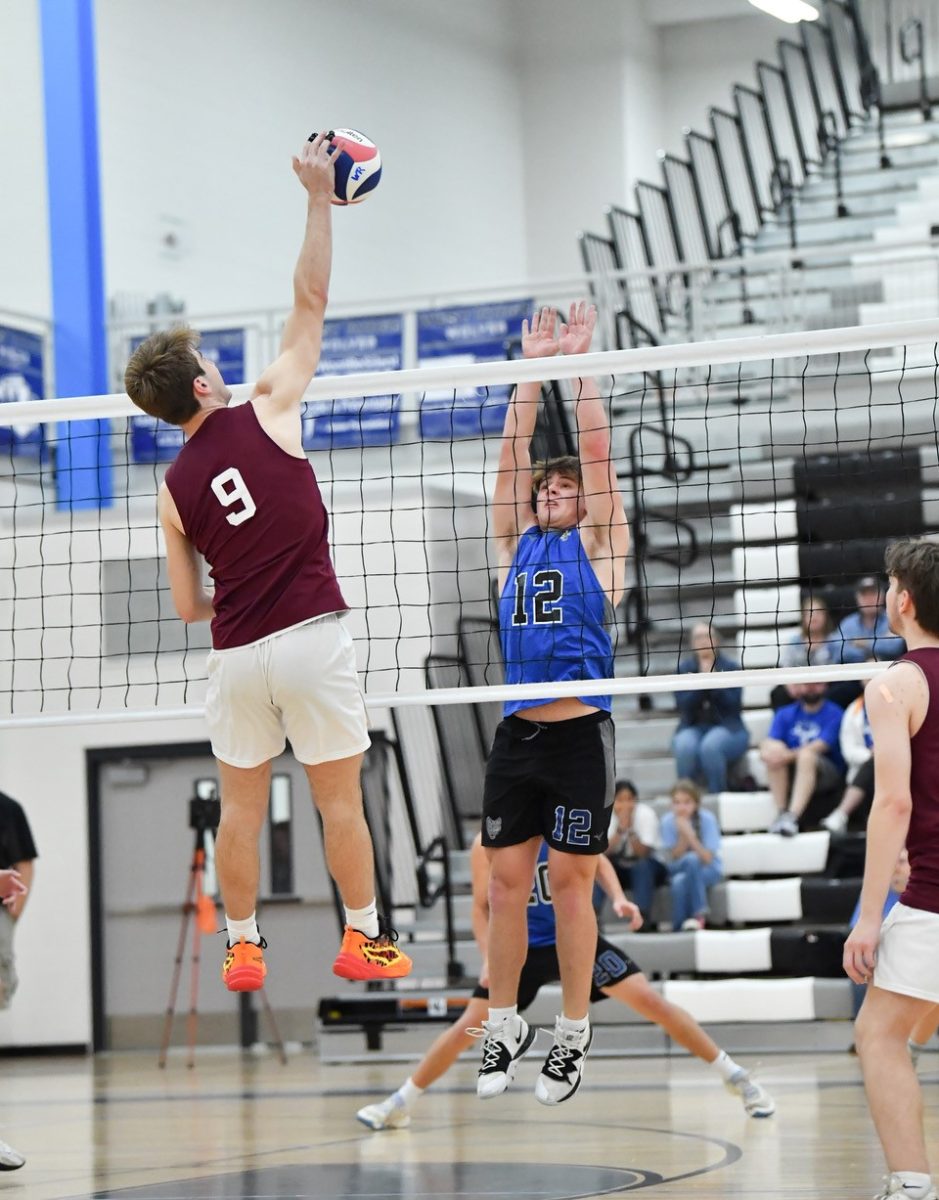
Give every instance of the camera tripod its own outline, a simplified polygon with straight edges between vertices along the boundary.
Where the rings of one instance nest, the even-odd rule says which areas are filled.
[[[194,1067],[198,1013],[197,1008],[202,935],[216,932],[216,913],[214,901],[203,890],[206,855],[206,833],[214,832],[218,822],[206,819],[206,814],[215,815],[219,808],[218,801],[208,801],[198,798],[190,801],[190,825],[195,831],[195,842],[190,868],[189,882],[182,908],[182,916],[158,1062],[159,1067],[165,1068],[175,1012],[188,929],[191,922],[193,935],[190,966],[190,1002],[187,1016],[188,1068]],[[242,1047],[247,1047],[256,1040],[256,1014],[252,1005],[250,993],[240,992],[239,998]],[[261,1001],[270,1025],[281,1062],[286,1065],[287,1059],[284,1044],[265,990],[260,990]]]

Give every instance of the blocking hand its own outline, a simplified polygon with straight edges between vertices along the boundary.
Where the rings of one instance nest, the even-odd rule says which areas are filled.
[[[530,329],[528,320],[522,320],[522,345],[523,357],[527,359],[552,356],[558,354],[558,344],[555,332],[557,321],[557,313],[555,308],[546,306],[533,314]]]
[[[558,339],[561,352],[566,355],[582,353],[589,351],[597,319],[597,311],[594,305],[588,305],[584,300],[571,304],[568,322],[561,324]]]

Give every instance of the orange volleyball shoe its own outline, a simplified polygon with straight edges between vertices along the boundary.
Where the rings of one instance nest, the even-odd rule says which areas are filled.
[[[243,937],[234,945],[228,947],[222,969],[222,979],[227,989],[232,992],[246,992],[260,990],[263,986],[267,970],[262,951],[268,946],[263,936],[259,945],[249,942]]]
[[[341,978],[356,981],[403,978],[409,974],[412,968],[412,960],[396,946],[398,936],[397,932],[381,923],[378,938],[371,939],[352,927],[346,925],[340,950],[333,964],[333,973]]]

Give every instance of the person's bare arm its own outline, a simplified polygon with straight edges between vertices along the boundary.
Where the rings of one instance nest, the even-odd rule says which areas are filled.
[[[35,873],[34,860],[30,859],[15,863],[13,868],[18,874],[23,890],[15,892],[12,898],[6,906],[14,920],[18,920],[21,915],[29,894],[32,888]]]
[[[794,761],[796,752],[787,746],[785,742],[775,738],[768,737],[761,743],[759,752],[762,761],[771,766],[782,765]]]
[[[498,468],[491,509],[493,534],[499,567],[509,567],[522,532],[533,524],[530,445],[537,419],[541,394],[541,383],[520,383],[509,400],[503,431]],[[547,307],[533,314],[530,329],[527,319],[522,324],[522,356],[527,359],[554,356],[558,349],[555,332],[557,314],[555,309]]]
[[[332,256],[331,203],[334,187],[334,171],[326,133],[319,133],[312,143],[305,143],[299,156],[293,158],[293,169],[308,194],[305,234],[293,277],[294,304],[285,324],[278,358],[263,372],[257,383],[252,398],[261,412],[274,416],[297,409],[318,365],[327,303]]]
[[[865,690],[865,700],[874,743],[875,791],[867,828],[865,863],[859,918],[844,946],[843,964],[845,971],[854,982],[863,983],[870,981],[875,965],[884,905],[892,875],[908,832],[912,803],[910,788],[911,754],[911,737],[919,728],[928,704],[928,688],[920,671],[913,664],[901,663],[886,675],[870,680]]]
[[[165,483],[160,488],[158,499],[158,512],[166,546],[168,575],[173,603],[180,618],[187,623],[212,619],[214,615],[212,598],[203,586],[202,568],[203,560],[183,532],[177,508]]]
[[[614,911],[618,917],[628,919],[632,930],[640,928],[642,924],[642,916],[638,907],[627,898],[614,869],[609,860],[600,854],[597,858],[597,881],[602,889],[611,901]]]
[[[707,849],[699,839],[691,821],[683,821],[681,825],[682,835],[688,850],[694,853],[704,865],[710,864],[714,857],[713,852]]]
[[[625,563],[629,548],[629,529],[612,455],[609,421],[594,378],[580,378],[572,381],[575,388],[575,406],[578,431],[578,451],[581,467],[586,517],[581,526],[588,555],[614,607],[620,602],[625,584]],[[595,307],[582,301],[571,305],[568,322],[561,325],[558,340],[561,350],[566,356],[589,351],[597,316]]]

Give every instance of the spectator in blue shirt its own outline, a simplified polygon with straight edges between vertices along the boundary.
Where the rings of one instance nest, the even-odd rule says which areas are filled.
[[[678,777],[704,782],[707,792],[716,793],[726,790],[729,767],[745,753],[749,744],[749,736],[741,718],[742,688],[717,688],[709,690],[683,690],[675,693],[680,719],[672,744]],[[721,652],[719,635],[706,623],[698,623],[691,631],[692,656],[680,661],[679,674],[690,674],[739,670],[739,664]]]
[[[896,659],[905,652],[905,643],[903,639],[892,634],[884,606],[884,593],[880,581],[871,575],[858,580],[855,593],[858,609],[842,619],[837,632],[843,640],[845,649],[850,648],[860,654],[865,661],[876,660],[880,661]],[[841,661],[853,661],[844,657]]]
[[[768,782],[779,812],[769,831],[792,837],[799,831],[799,820],[813,799],[834,792],[839,796],[844,783],[844,765],[839,746],[840,726],[844,710],[825,696],[826,685],[817,681],[789,686],[794,701],[775,712],[769,734],[760,747],[761,757],[767,768]]]
[[[669,871],[671,895],[673,929],[697,930],[704,927],[709,908],[707,889],[719,881],[723,873],[720,855],[721,837],[719,825],[713,813],[700,807],[700,791],[690,779],[679,779],[671,790],[672,809],[662,817],[660,828],[661,842]]]

